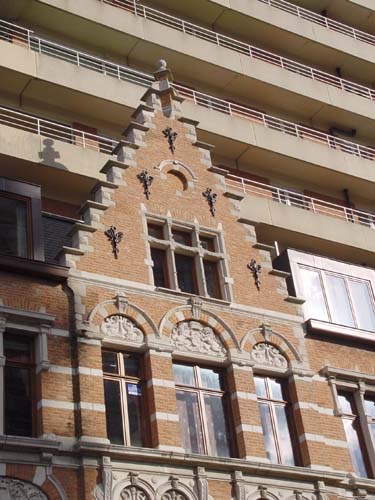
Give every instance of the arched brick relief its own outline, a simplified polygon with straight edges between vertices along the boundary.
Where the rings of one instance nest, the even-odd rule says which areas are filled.
[[[270,326],[265,324],[258,328],[251,330],[245,334],[241,341],[241,349],[249,353],[253,360],[257,363],[257,361],[263,358],[264,360],[263,364],[271,366],[272,365],[279,368],[286,368],[292,362],[302,363],[302,359],[296,348],[292,345],[290,341],[281,334],[272,330]],[[285,363],[281,360],[285,357]]]
[[[168,166],[168,172],[174,172],[185,178],[188,185],[190,187],[194,186],[191,184],[197,182],[198,178],[197,177],[191,168],[182,162],[177,160],[173,160],[167,159],[169,160],[164,160],[159,163],[159,165],[153,167],[161,173],[165,167]]]
[[[40,487],[28,481],[26,481],[7,476],[0,476],[0,490],[1,498],[8,498],[14,500],[61,500],[60,496],[56,496],[52,497],[47,495]]]
[[[226,355],[233,349],[240,353],[241,349],[240,345],[232,330],[218,316],[203,308],[201,299],[192,299],[190,304],[174,308],[166,313],[160,322],[159,329],[162,335],[167,337],[172,341],[173,336],[175,341],[179,334],[183,335],[183,331],[177,332],[179,325],[184,324],[193,329],[198,328],[198,324],[208,328],[213,331],[215,335],[226,351]],[[210,336],[209,331],[206,330],[207,340]]]
[[[138,343],[139,344],[144,342],[146,336],[151,335],[160,336],[157,327],[148,315],[141,309],[137,306],[129,302],[125,294],[118,293],[113,299],[105,301],[95,306],[89,314],[87,322],[90,330],[109,338],[117,338],[121,340]]]
[[[137,474],[130,473],[128,477],[124,480],[120,481],[113,489],[111,499],[116,500],[155,500],[155,492],[153,487],[145,481],[143,479],[139,478]]]
[[[196,495],[194,491],[180,481],[179,478],[172,476],[169,481],[161,485],[157,488],[156,495],[156,500],[198,500]]]

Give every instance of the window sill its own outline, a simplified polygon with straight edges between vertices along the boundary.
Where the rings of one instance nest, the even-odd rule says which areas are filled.
[[[0,255],[0,270],[38,277],[52,279],[52,280],[62,282],[66,280],[68,276],[69,268],[67,267],[29,259],[18,257]]]
[[[0,435],[0,449],[14,449],[19,451],[20,447],[25,451],[30,451],[34,450],[43,451],[55,451],[59,449],[61,442],[56,439],[41,438],[20,436],[6,435]]]
[[[183,297],[192,298],[190,297],[198,298],[211,303],[216,303],[222,305],[230,305],[230,302],[226,300],[209,297],[204,296],[185,292],[168,288],[160,287],[155,287],[155,291],[165,293],[169,295],[175,295]]]
[[[306,322],[308,331],[313,334],[318,333],[324,333],[329,335],[352,339],[355,340],[360,340],[371,343],[375,342],[375,332],[368,331],[359,329],[322,321],[313,319],[310,319]]]

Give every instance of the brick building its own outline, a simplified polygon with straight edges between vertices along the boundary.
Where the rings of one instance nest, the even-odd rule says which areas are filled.
[[[374,160],[374,107],[375,6],[367,0],[237,0],[151,1],[146,4],[128,0],[2,0],[0,10],[0,500],[340,500],[371,500],[375,494],[375,371],[374,364],[375,315]]]

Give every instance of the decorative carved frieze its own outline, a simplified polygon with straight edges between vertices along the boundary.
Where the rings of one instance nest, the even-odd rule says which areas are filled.
[[[162,497],[161,500],[188,500],[186,496],[182,493],[178,491],[174,490],[170,490],[166,492],[165,492]]]
[[[184,321],[179,323],[173,328],[171,336],[171,341],[178,350],[183,351],[196,352],[201,354],[219,357],[226,357],[226,349],[211,327],[202,324],[202,323],[195,321]]]
[[[150,500],[147,494],[140,488],[136,486],[128,486],[121,492],[120,497],[123,500]]]
[[[253,348],[251,354],[252,359],[258,364],[267,366],[271,366],[279,368],[287,368],[288,364],[287,359],[283,355],[276,347],[271,344],[265,342],[256,344]]]
[[[143,342],[144,337],[142,331],[130,320],[126,317],[122,315],[119,314],[106,317],[101,326],[101,330],[105,337],[116,338],[128,341],[135,342]]]
[[[6,477],[4,476],[0,476],[0,498],[15,500],[47,500],[47,496],[36,486],[30,483],[15,479]]]

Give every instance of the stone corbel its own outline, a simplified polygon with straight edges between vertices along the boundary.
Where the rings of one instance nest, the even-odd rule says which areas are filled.
[[[243,478],[243,475],[241,471],[234,471],[232,474],[232,483],[234,487],[235,495],[235,499],[238,500],[246,500],[245,482]]]

